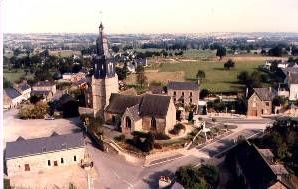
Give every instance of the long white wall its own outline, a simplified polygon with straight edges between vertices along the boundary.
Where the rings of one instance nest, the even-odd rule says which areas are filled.
[[[8,176],[21,174],[26,171],[25,170],[25,164],[29,164],[30,170],[30,172],[35,172],[44,171],[48,169],[50,169],[54,167],[54,161],[57,161],[57,166],[64,166],[68,165],[79,164],[84,157],[85,149],[84,147],[80,147],[82,148],[68,149],[61,151],[52,152],[41,154],[34,155],[30,156],[21,157],[13,159],[9,159],[6,161],[7,171]],[[74,161],[74,156],[76,156],[76,161]],[[48,165],[48,160],[50,160],[50,165]],[[63,163],[61,162],[61,158],[63,158]]]

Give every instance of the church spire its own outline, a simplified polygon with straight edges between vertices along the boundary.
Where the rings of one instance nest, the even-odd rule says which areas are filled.
[[[99,33],[102,33],[104,28],[103,24],[101,23],[103,22],[100,22],[99,29]]]

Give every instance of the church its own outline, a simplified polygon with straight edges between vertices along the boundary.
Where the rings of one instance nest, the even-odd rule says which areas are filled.
[[[176,123],[176,109],[173,101],[171,97],[166,95],[155,95],[151,94],[133,95],[123,94],[119,93],[119,88],[118,77],[115,71],[115,64],[109,51],[109,47],[107,38],[103,32],[103,24],[101,23],[99,27],[99,35],[96,41],[96,55],[93,56],[92,60],[94,73],[91,80],[91,87],[88,88],[85,93],[87,106],[92,107],[94,116],[102,119],[108,125],[113,125],[115,129],[119,130],[124,134],[129,134],[134,131],[141,131],[145,132],[152,131],[167,134],[169,130],[173,129],[173,128]]]

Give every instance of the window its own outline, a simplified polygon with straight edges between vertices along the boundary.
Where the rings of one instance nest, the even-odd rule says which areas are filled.
[[[192,98],[190,98],[190,103],[192,103]]]
[[[173,95],[176,96],[176,91],[175,92],[174,90]]]
[[[30,167],[29,164],[25,164],[25,171],[30,171]]]
[[[182,96],[184,96],[184,92],[182,92]]]
[[[184,104],[184,99],[181,100],[182,104]]]
[[[266,102],[266,106],[269,106],[269,102]]]
[[[76,161],[76,156],[74,156],[74,161]]]
[[[151,123],[151,128],[155,130],[156,128],[156,119],[153,117],[152,116]]]
[[[48,160],[48,166],[51,166],[51,162],[52,161]]]
[[[192,92],[190,92],[190,97],[192,97]]]
[[[61,164],[65,163],[64,162],[64,159],[62,157],[61,159]]]
[[[256,107],[256,102],[253,102],[252,105],[252,107]]]

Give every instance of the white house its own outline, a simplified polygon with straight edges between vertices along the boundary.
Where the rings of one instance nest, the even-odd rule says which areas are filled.
[[[285,80],[285,83],[287,83],[289,88],[289,100],[295,101],[293,100],[298,100],[298,72],[288,72],[288,74]]]
[[[7,172],[8,176],[21,175],[26,172],[32,172],[36,173],[50,169],[54,167],[71,165],[80,164],[84,158],[85,150],[85,145],[83,136],[82,132],[63,135],[59,135],[54,132],[51,136],[47,137],[31,139],[25,139],[20,137],[15,141],[6,143],[5,157]]]
[[[16,90],[17,89],[11,88],[6,88],[8,89],[4,89],[3,98],[3,107],[4,109],[8,109],[13,108],[20,104],[24,99],[21,93]]]
[[[21,92],[21,94],[24,99],[24,100],[28,100],[30,98],[31,94],[31,86],[25,81],[23,81],[23,82],[19,84],[15,84],[14,87],[20,94]]]

